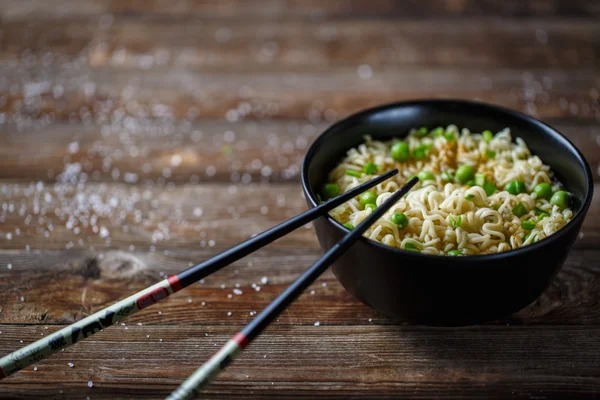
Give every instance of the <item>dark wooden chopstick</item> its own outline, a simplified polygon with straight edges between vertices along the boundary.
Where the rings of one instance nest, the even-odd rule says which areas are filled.
[[[18,371],[113,324],[157,302],[238,260],[313,220],[367,190],[397,174],[399,170],[395,169],[383,174],[284,222],[245,241],[199,264],[172,276],[58,331],[47,337],[37,341],[7,355],[0,359],[0,379]]]
[[[418,182],[418,178],[414,177],[388,199],[355,228],[347,234],[287,288],[248,324],[230,340],[192,375],[174,392],[166,400],[178,400],[189,399],[197,395],[202,388],[211,381],[255,338],[318,277],[357,240],[361,235]]]

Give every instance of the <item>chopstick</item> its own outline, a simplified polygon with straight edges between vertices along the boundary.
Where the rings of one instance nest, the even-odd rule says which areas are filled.
[[[47,337],[37,341],[7,355],[0,359],[0,379],[16,372],[111,325],[167,297],[255,251],[311,221],[369,189],[397,174],[399,170],[395,169],[387,172],[284,222],[245,241],[219,254],[212,258],[172,276],[58,331]]]
[[[373,212],[361,223],[354,229],[347,234],[335,245],[331,248],[305,272],[289,286],[254,319],[232,338],[225,345],[197,370],[175,391],[166,400],[177,400],[190,399],[199,393],[202,388],[211,381],[254,339],[288,306],[361,236],[377,220],[418,182],[418,178],[414,177],[409,181]]]

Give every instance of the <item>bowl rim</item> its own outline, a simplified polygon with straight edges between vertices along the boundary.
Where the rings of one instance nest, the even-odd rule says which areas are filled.
[[[394,102],[372,107],[350,115],[338,121],[327,128],[317,137],[309,147],[304,157],[301,172],[301,180],[302,188],[313,209],[318,205],[316,198],[308,182],[308,166],[324,140],[341,126],[373,114],[396,108],[416,106],[427,106],[438,105],[442,106],[459,105],[470,107],[479,107],[495,113],[509,115],[533,124],[535,128],[557,139],[564,146],[568,147],[578,158],[583,168],[586,180],[586,193],[580,208],[573,218],[560,230],[538,242],[529,245],[499,253],[489,254],[472,255],[461,257],[452,257],[445,255],[434,255],[411,251],[385,245],[381,243],[362,237],[357,240],[363,244],[394,254],[426,259],[445,259],[451,264],[458,265],[470,262],[492,261],[508,257],[526,255],[544,247],[551,245],[562,239],[574,226],[582,221],[588,210],[592,200],[594,183],[590,166],[584,156],[574,144],[557,130],[549,125],[537,119],[518,111],[486,102],[460,99],[422,99]],[[347,228],[327,214],[323,216],[336,228],[344,233],[350,232]]]

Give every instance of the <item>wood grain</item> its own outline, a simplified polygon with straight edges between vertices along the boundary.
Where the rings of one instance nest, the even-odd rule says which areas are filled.
[[[276,71],[239,73],[215,72],[198,73],[174,68],[154,68],[142,74],[138,71],[107,68],[93,68],[74,63],[69,69],[56,66],[32,69],[9,67],[0,68],[6,80],[13,84],[0,87],[0,95],[4,100],[0,112],[18,115],[22,119],[46,117],[49,121],[71,119],[110,120],[111,115],[117,110],[131,116],[162,116],[179,119],[188,117],[190,113],[203,118],[225,118],[230,111],[235,113],[231,120],[266,118],[309,118],[334,120],[338,117],[380,104],[403,100],[425,98],[453,98],[476,99],[517,109],[525,109],[543,118],[572,116],[574,112],[582,117],[592,118],[600,112],[598,103],[593,101],[591,87],[597,85],[596,70],[583,68],[575,74],[559,69],[528,70],[504,69],[481,70],[448,68],[384,68],[374,71],[372,78],[367,80],[358,79],[357,68],[332,68],[324,72],[285,73]],[[546,75],[552,83],[552,92],[534,93]],[[61,85],[59,97],[55,99],[54,88]],[[238,107],[248,108],[248,113],[240,113]]]
[[[231,123],[221,120],[203,120],[192,123],[184,122],[174,124],[154,119],[131,129],[122,124],[97,126],[78,123],[57,123],[47,126],[37,123],[26,126],[11,124],[0,128],[0,135],[3,145],[0,149],[0,180],[35,180],[52,181],[65,170],[66,165],[79,162],[95,181],[125,181],[125,173],[135,173],[140,181],[159,178],[174,182],[206,181],[237,183],[245,175],[255,181],[279,182],[284,181],[299,182],[299,173],[306,150],[316,136],[326,129],[328,123],[313,124],[306,120],[265,120]],[[592,121],[568,119],[547,121],[573,142],[582,152],[591,166],[594,176],[597,180],[600,163],[600,125]],[[207,166],[214,166],[214,175],[207,175]],[[107,158],[111,162],[109,167],[105,165]],[[74,144],[77,150],[69,151]],[[115,179],[115,169],[119,174]]]
[[[600,333],[599,328],[554,327],[480,327],[457,329],[432,329],[407,326],[296,326],[272,326],[235,361],[204,394],[204,398],[280,398],[280,393],[288,393],[288,398],[326,397],[325,393],[335,393],[338,397],[371,398],[439,397],[441,390],[446,398],[514,397],[519,398],[544,397],[595,398],[600,388],[600,379],[595,368],[600,352],[596,338]],[[66,397],[103,396],[114,398],[163,398],[198,367],[198,362],[210,356],[234,331],[235,326],[151,326],[143,325],[102,332],[68,350],[40,363],[37,371],[24,370],[19,379],[12,377],[5,380],[0,388],[6,398],[55,397],[60,393]],[[19,338],[49,332],[38,326],[0,326],[12,344],[2,349],[17,347]],[[164,369],[163,364],[177,360],[178,368]],[[88,380],[94,382],[95,388],[87,389]],[[72,369],[67,366],[68,361],[76,365]],[[48,379],[56,382],[51,386],[47,385]]]
[[[41,251],[21,252],[2,250],[0,254],[0,277],[5,284],[1,284],[2,324],[61,324],[72,323],[156,282],[166,275],[175,274],[214,255],[217,251],[210,249],[174,250],[167,252],[127,252],[116,250]],[[146,324],[244,324],[253,319],[249,312],[261,309],[323,254],[317,246],[307,248],[266,248],[238,262],[152,308],[130,317],[128,324],[140,322]],[[549,289],[535,302],[525,309],[504,321],[511,324],[524,325],[600,325],[600,313],[595,296],[600,286],[599,250],[577,249],[572,252],[565,265]],[[307,290],[298,303],[283,314],[276,323],[286,325],[306,325],[320,319],[336,325],[359,325],[370,324],[368,318],[375,318],[378,324],[393,324],[397,322],[376,313],[352,298],[335,280],[332,274],[328,272]],[[236,283],[243,294],[232,294]],[[261,284],[261,277],[267,277],[268,284]],[[11,270],[4,268],[7,263],[13,264]],[[504,324],[500,321],[492,324]]]
[[[244,0],[181,0],[177,1],[161,0],[129,0],[125,1],[99,0],[84,2],[76,0],[60,0],[51,4],[32,0],[3,0],[0,4],[0,11],[6,19],[17,19],[41,15],[50,15],[56,18],[63,18],[67,15],[76,15],[96,17],[105,13],[132,15],[186,16],[220,18],[252,18],[256,19],[287,18],[345,18],[349,17],[378,18],[403,18],[476,17],[493,17],[497,16],[525,18],[538,17],[568,17],[592,18],[600,14],[600,8],[596,3],[582,0],[526,1],[511,0],[502,2],[469,0],[434,0],[425,2],[416,0],[373,0],[366,3],[361,0],[347,0],[341,2],[337,0],[262,0],[259,7]]]
[[[258,184],[225,186],[220,184],[184,185],[162,187],[138,185],[90,183],[76,192],[68,189],[57,192],[53,189],[37,191],[36,184],[8,184],[3,187],[3,194],[13,204],[12,213],[8,210],[1,213],[0,246],[6,249],[22,250],[29,246],[32,250],[86,248],[117,248],[126,250],[173,249],[205,248],[226,249],[307,209],[299,184]],[[595,248],[600,241],[600,197],[595,196],[582,229],[582,233],[574,245],[578,248]],[[313,228],[309,225],[275,242],[272,246],[292,247],[313,246],[316,242]],[[69,219],[78,207],[81,211],[77,221]],[[600,184],[595,184],[595,191],[600,190]]]
[[[0,356],[13,350],[250,237],[306,209],[299,183],[299,167],[307,147],[330,123],[366,107],[399,100],[431,97],[477,99],[518,109],[550,123],[577,145],[591,164],[596,181],[600,170],[600,75],[600,6],[594,1],[340,0],[125,0],[0,0]],[[328,271],[260,337],[205,393],[207,398],[600,398],[600,249],[600,200],[596,195],[571,254],[545,294],[517,314],[483,325],[458,328],[415,326],[380,315],[351,297]],[[124,322],[0,382],[0,398],[90,398],[95,399],[164,398],[227,339],[322,254],[310,224]],[[236,283],[243,294],[232,293]]]
[[[21,20],[4,23],[5,34],[0,49],[0,61],[17,61],[22,65],[30,62],[27,52],[44,54],[49,53],[54,57],[86,57],[89,65],[96,67],[129,68],[146,70],[166,66],[204,71],[248,71],[283,70],[289,73],[327,67],[368,65],[376,69],[388,67],[404,68],[413,66],[479,68],[546,68],[559,65],[563,68],[593,68],[600,60],[600,28],[595,20],[562,19],[558,20],[445,20],[425,22],[418,20],[406,20],[399,24],[397,20],[362,20],[356,18],[330,21],[282,20],[266,21],[258,27],[254,20],[227,21],[212,18],[198,19],[185,16],[180,18],[146,17],[133,18],[128,14],[112,18],[110,26],[91,25],[88,18],[61,19],[61,24],[51,24],[52,19]],[[490,43],[503,43],[493,47]]]

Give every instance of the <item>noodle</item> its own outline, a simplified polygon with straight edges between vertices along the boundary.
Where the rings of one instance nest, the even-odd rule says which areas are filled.
[[[510,130],[505,129],[495,135],[488,131],[477,133],[451,125],[444,129],[440,127],[430,131],[425,128],[413,129],[403,141],[396,139],[386,142],[377,141],[366,135],[364,143],[348,151],[345,159],[330,172],[323,194],[326,198],[349,190],[381,173],[398,167],[399,175],[378,185],[365,197],[360,196],[330,211],[331,217],[350,228],[355,227],[414,175],[419,176],[420,182],[365,232],[364,236],[388,246],[430,254],[463,255],[491,254],[518,248],[541,240],[561,229],[573,218],[573,212],[569,207],[569,196],[558,182],[552,180],[552,173],[539,157],[532,155],[525,142],[519,137],[512,142]],[[326,189],[333,190],[329,196]]]

